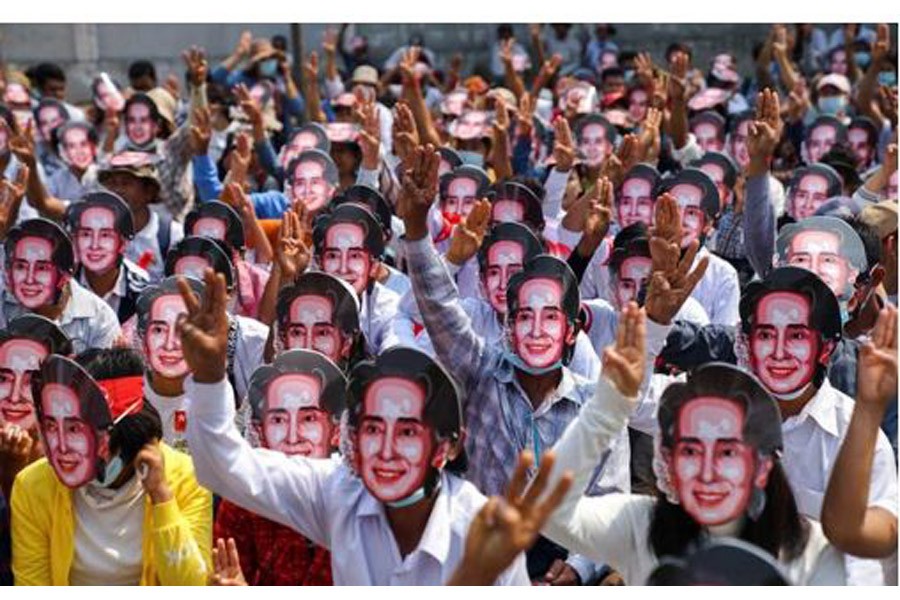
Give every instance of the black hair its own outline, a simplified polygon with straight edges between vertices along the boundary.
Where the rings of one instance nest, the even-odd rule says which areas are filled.
[[[164,120],[160,114],[157,106],[150,96],[144,93],[139,92],[131,96],[124,105],[123,114],[127,115],[132,105],[138,104],[142,104],[148,107],[150,115],[154,122],[160,125]]]
[[[148,60],[136,60],[129,65],[128,72],[128,78],[132,81],[144,77],[150,77],[155,83],[157,80],[157,76],[154,64]]]
[[[43,218],[36,218],[23,221],[11,229],[8,233],[4,243],[5,260],[8,267],[12,264],[15,248],[19,240],[25,237],[36,237],[47,240],[52,243],[52,261],[59,270],[70,274],[74,272],[75,263],[74,256],[74,249],[71,239],[62,227],[56,223]]]
[[[488,266],[488,255],[491,247],[496,243],[502,241],[511,241],[519,243],[523,250],[522,263],[526,263],[544,251],[542,243],[527,226],[517,223],[508,222],[496,224],[485,237],[476,255],[481,275],[485,277]]]
[[[865,251],[865,255],[869,271],[875,266],[882,263],[883,257],[883,253],[882,242],[879,236],[878,230],[858,217],[844,216],[838,217],[851,226],[862,242]],[[868,275],[861,270],[858,278]]]
[[[18,124],[11,110],[4,104],[0,103],[0,118],[5,122],[9,129],[13,134],[18,134],[19,131]]]
[[[54,322],[35,313],[25,313],[8,321],[7,326],[0,331],[0,343],[15,338],[22,338],[37,341],[47,347],[49,354],[56,354],[67,356],[73,353],[72,342],[66,333]]]
[[[620,67],[616,66],[612,66],[604,69],[601,73],[600,80],[601,78],[601,83],[612,77],[624,77],[624,70]]]
[[[689,60],[691,60],[693,55],[691,48],[687,45],[680,42],[674,42],[668,45],[665,52],[666,59],[669,60],[672,53],[679,51],[686,53],[688,56]]]
[[[26,75],[35,87],[42,91],[45,85],[51,80],[67,81],[65,72],[60,66],[55,63],[49,62],[42,62],[30,68],[26,71]]]
[[[860,129],[864,130],[867,136],[868,144],[874,147],[877,145],[879,130],[873,121],[869,117],[863,116],[856,116],[850,123],[848,127],[848,131],[852,129]]]
[[[131,463],[143,447],[155,439],[161,440],[163,436],[161,417],[151,403],[145,400],[141,410],[123,417],[112,428],[109,441],[111,453],[118,452],[121,459],[126,465]],[[143,376],[144,372],[143,360],[138,352],[129,348],[121,348],[103,349],[91,348],[76,356],[75,361],[87,371],[97,382],[125,377]]]
[[[272,36],[271,41],[272,46],[277,49],[282,50],[287,49],[287,40],[285,36],[281,34],[277,34]]]
[[[88,141],[96,147],[99,143],[99,138],[96,129],[91,127],[89,123],[82,121],[67,121],[51,131],[51,142],[56,148],[63,143],[65,136],[69,131],[78,129],[86,133]]]
[[[506,39],[513,36],[513,27],[509,24],[499,24],[496,31],[498,39]]]

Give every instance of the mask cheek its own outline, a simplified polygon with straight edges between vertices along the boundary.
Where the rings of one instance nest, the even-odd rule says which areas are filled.
[[[561,339],[562,333],[562,328],[561,324],[557,322],[551,323],[545,323],[543,327],[543,333],[552,339],[557,340]]]
[[[266,440],[270,447],[275,447],[283,443],[287,436],[287,424],[272,424],[265,427]]]
[[[69,437],[68,443],[69,442],[68,446],[70,450],[80,455],[87,456],[90,444],[86,436],[84,435],[77,435]]]
[[[424,461],[424,444],[418,438],[407,441],[403,441],[397,444],[397,452],[407,460],[410,464],[417,465]]]
[[[364,435],[360,437],[360,451],[361,455],[364,459],[368,459],[376,455],[379,451],[381,444],[381,440],[375,436],[368,436]]]
[[[307,440],[312,444],[317,446],[323,444],[324,435],[323,426],[319,423],[307,423],[300,426],[300,437]]]

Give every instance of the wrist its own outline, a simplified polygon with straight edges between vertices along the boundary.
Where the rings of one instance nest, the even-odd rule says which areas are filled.
[[[765,158],[755,156],[751,156],[750,162],[748,166],[748,172],[747,170],[748,177],[755,177],[764,175],[768,173],[768,160]]]
[[[450,583],[455,585],[480,586],[491,586],[497,577],[490,574],[480,565],[475,565],[471,564],[467,561],[463,560],[452,577]]]
[[[161,486],[148,492],[152,503],[156,505],[162,504],[171,500],[173,496],[167,484],[163,483]]]
[[[214,384],[222,382],[225,378],[224,359],[223,364],[221,369],[217,368],[206,371],[202,370],[194,372],[193,379],[197,384]]]

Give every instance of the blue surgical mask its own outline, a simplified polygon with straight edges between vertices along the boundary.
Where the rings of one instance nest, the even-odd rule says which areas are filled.
[[[259,65],[259,71],[261,76],[266,77],[273,78],[277,76],[278,70],[278,59],[268,59],[263,61]]]
[[[864,70],[868,67],[871,61],[871,55],[867,52],[855,52],[854,57],[855,61],[858,67]]]
[[[473,151],[457,150],[463,164],[472,165],[481,168],[484,164],[484,158],[482,154],[478,152]]]
[[[833,96],[829,97],[821,97],[818,99],[817,106],[820,113],[828,115],[836,115],[844,109],[847,101],[844,96]]]
[[[540,376],[554,371],[562,367],[563,363],[561,359],[545,367],[540,367],[540,368],[529,365],[522,360],[520,356],[510,349],[506,348],[504,351],[504,357],[515,367],[531,375]]]
[[[897,85],[897,71],[883,71],[878,74],[878,81],[880,85],[884,85],[889,87],[893,87]]]
[[[109,488],[120,476],[124,468],[124,463],[118,454],[106,463],[102,479],[99,477],[94,480],[97,486],[104,488]]]

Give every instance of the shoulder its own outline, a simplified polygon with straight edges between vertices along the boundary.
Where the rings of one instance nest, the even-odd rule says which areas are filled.
[[[244,338],[246,336],[257,338],[261,338],[264,340],[268,337],[269,327],[258,320],[240,315],[234,315],[233,317],[236,321],[238,330],[240,331],[240,338]]]
[[[469,524],[487,501],[487,497],[482,494],[474,484],[452,474],[446,472],[443,476],[443,487],[441,494],[445,496],[451,520],[451,525],[455,532],[463,536],[467,534]]]
[[[69,281],[71,296],[71,300],[76,306],[76,313],[81,311],[77,309],[85,308],[89,306],[97,312],[105,317],[111,316],[118,324],[118,320],[112,308],[101,298],[94,293],[78,283],[76,279],[72,277]]]
[[[32,510],[39,508],[49,509],[52,505],[51,499],[61,484],[58,480],[47,458],[41,458],[24,468],[16,477],[12,497],[25,501]]]

